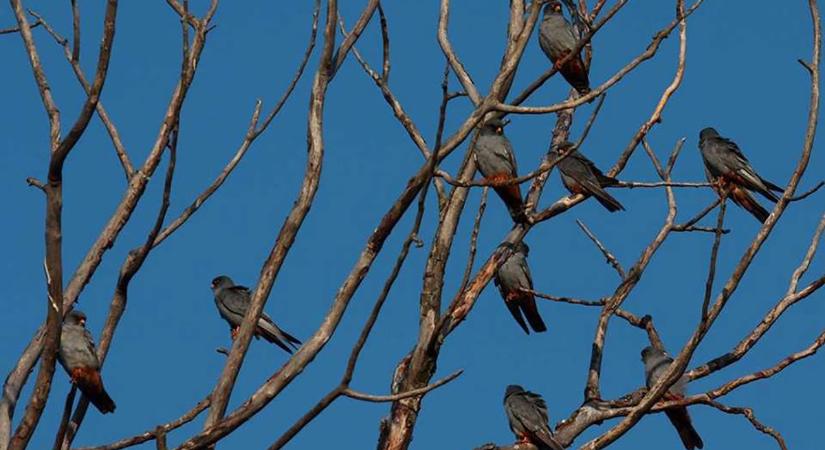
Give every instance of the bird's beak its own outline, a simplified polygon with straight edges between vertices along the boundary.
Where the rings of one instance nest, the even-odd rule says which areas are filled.
[[[498,135],[502,135],[503,133],[503,127],[500,126],[495,128],[497,129],[495,130]]]
[[[85,327],[86,319],[80,319],[79,321],[80,325]]]

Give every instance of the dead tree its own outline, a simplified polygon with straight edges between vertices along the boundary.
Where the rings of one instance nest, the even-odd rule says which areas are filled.
[[[753,409],[720,403],[721,397],[753,381],[769,378],[801,359],[811,356],[825,343],[825,329],[806,349],[789,349],[790,354],[772,367],[732,379],[717,388],[676,399],[665,396],[669,388],[683,377],[691,381],[722,371],[746,355],[790,307],[809,297],[825,284],[825,275],[805,284],[800,281],[809,269],[825,228],[824,215],[792,275],[786,293],[764,317],[765,318],[730,351],[690,369],[692,354],[707,336],[786,208],[812,195],[823,183],[802,194],[797,194],[810,160],[819,114],[821,21],[816,0],[808,0],[813,31],[812,54],[809,61],[798,60],[810,76],[810,106],[799,160],[784,193],[726,280],[716,283],[717,251],[728,230],[724,228],[728,202],[725,195],[685,221],[678,218],[676,188],[711,189],[710,183],[671,179],[685,139],[676,141],[666,161],[661,161],[647,137],[655,130],[669,101],[676,94],[686,73],[688,22],[703,1],[674,0],[674,16],[664,23],[646,47],[620,69],[581,95],[572,90],[568,98],[546,106],[524,106],[547,80],[554,80],[560,66],[584,51],[586,64],[594,51],[590,40],[623,9],[627,1],[563,1],[576,26],[578,42],[575,49],[531,83],[521,87],[514,82],[527,43],[540,22],[544,1],[511,0],[505,47],[497,74],[489,86],[478,86],[452,46],[449,33],[450,0],[440,0],[437,39],[445,59],[437,132],[433,141],[427,140],[390,87],[390,25],[379,0],[369,0],[350,28],[340,15],[337,0],[314,1],[309,41],[290,85],[267,113],[261,101],[257,101],[241,144],[218,176],[175,219],[167,220],[178,145],[181,111],[213,27],[219,0],[212,0],[201,16],[191,13],[188,0],[166,0],[171,13],[180,19],[182,40],[180,75],[146,160],[136,166],[101,100],[116,32],[118,0],[107,0],[96,71],[91,81],[80,65],[80,11],[77,1],[71,1],[72,39],[66,38],[36,11],[24,9],[23,0],[10,0],[17,26],[0,30],[0,34],[20,36],[49,124],[49,164],[45,181],[29,177],[28,183],[43,192],[46,205],[44,270],[46,275],[47,301],[44,321],[5,380],[0,402],[0,448],[26,449],[49,397],[64,314],[72,309],[141,201],[164,155],[167,157],[163,194],[145,241],[131,250],[121,266],[97,353],[102,363],[127,305],[129,285],[153,250],[178,231],[218,190],[279,113],[318,52],[308,93],[307,163],[293,206],[278,232],[262,266],[250,307],[212,392],[182,416],[137,435],[93,448],[115,450],[155,440],[158,449],[168,448],[166,435],[207,411],[202,431],[186,437],[175,449],[211,448],[263,409],[303,372],[332,338],[342,318],[389,237],[405,215],[415,215],[391,272],[365,321],[339,382],[289,428],[280,433],[270,449],[282,448],[339,397],[391,404],[388,416],[380,422],[378,449],[408,449],[426,394],[461,376],[461,370],[433,381],[441,352],[454,331],[468,319],[482,290],[487,286],[513,247],[501,245],[488,254],[476,271],[477,239],[487,201],[487,189],[503,182],[474,179],[477,167],[472,155],[480,124],[493,118],[518,119],[521,114],[557,115],[548,148],[571,139],[570,130],[579,108],[596,100],[583,132],[576,140],[580,146],[593,126],[609,89],[619,89],[623,78],[655,56],[669,35],[679,35],[678,63],[653,112],[644,119],[606,174],[620,175],[639,148],[646,154],[660,180],[655,182],[620,182],[617,187],[663,189],[667,208],[659,230],[640,251],[638,258],[626,266],[580,221],[581,228],[615,270],[620,280],[611,293],[596,301],[531,292],[541,298],[599,310],[582,405],[554,427],[558,442],[568,448],[586,430],[609,419],[622,418],[580,449],[603,448],[620,438],[644,416],[673,406],[707,405],[727,414],[743,415],[758,431],[770,435],[785,449],[782,434],[756,420]],[[349,64],[359,64],[422,156],[421,163],[369,236],[348,275],[330,302],[329,311],[300,349],[235,409],[228,409],[229,400],[260,315],[318,191],[325,150],[324,130],[328,128],[324,114],[326,96],[339,70],[352,53]],[[601,397],[602,355],[610,322],[615,316],[644,332],[653,347],[664,348],[651,316],[640,316],[622,308],[663,243],[676,232],[712,238],[701,318],[690,338],[674,353],[675,362],[650,389],[640,389],[615,399]],[[127,181],[120,203],[64,286],[61,217],[63,164],[92,120],[103,123]],[[413,245],[423,246],[421,223],[433,217],[436,231],[430,242],[419,295],[418,337],[408,353],[401,358],[391,379],[391,393],[380,396],[357,391],[350,386],[362,351]],[[527,221],[514,225],[501,244],[518,244],[535,229],[573,209],[587,198],[581,194],[564,195],[546,207],[538,206],[551,172],[558,162],[546,156],[523,175],[504,184],[530,184],[525,198]],[[59,45],[87,98],[65,137],[60,112],[38,55],[44,45]],[[469,255],[460,288],[455,293],[444,292],[446,271],[462,216],[474,216]],[[55,449],[69,449],[84,419],[89,401],[81,397],[76,406],[74,387],[66,400],[65,413],[55,438]],[[374,68],[356,47],[368,25],[377,21],[381,34],[382,63]],[[445,125],[450,102],[467,101],[471,109],[451,133]],[[40,361],[31,397],[18,409],[19,396],[37,362]],[[454,174],[441,167],[441,163],[462,147],[465,156]],[[468,211],[467,200],[472,188],[484,190],[478,212]],[[713,211],[718,210],[715,227],[704,227],[696,224]],[[530,448],[529,444],[482,446],[486,449]],[[12,420],[16,410],[24,411],[16,428]],[[457,78],[459,90],[451,90],[449,81]],[[427,207],[435,203],[435,214],[426,214]]]

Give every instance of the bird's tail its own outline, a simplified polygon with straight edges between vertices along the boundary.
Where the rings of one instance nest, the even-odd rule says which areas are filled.
[[[601,188],[597,190],[593,190],[593,195],[599,203],[609,211],[614,212],[624,209],[623,205],[617,200]]]
[[[538,310],[534,296],[531,294],[525,294],[520,298],[519,303],[524,315],[534,332],[545,332],[547,328]]]
[[[735,203],[749,212],[763,224],[768,217],[770,213],[758,203],[753,196],[748,193],[746,189],[735,185],[731,190],[730,193],[731,198]]]
[[[666,415],[672,424],[676,429],[684,446],[688,450],[699,449],[703,449],[703,441],[693,426],[687,410],[684,406],[677,408],[672,408],[665,411]]]
[[[273,343],[292,355],[294,347],[296,349],[301,343],[299,340],[288,333],[282,330],[273,323],[268,321],[263,318],[259,318],[257,330],[259,334],[266,340],[271,343]]]
[[[114,412],[116,407],[115,403],[105,390],[99,370],[88,368],[74,368],[71,373],[72,380],[80,390],[99,411],[104,414]]]
[[[561,68],[560,72],[567,82],[581,95],[585,95],[590,92],[588,71],[581,57],[575,57],[570,60]]]
[[[518,184],[512,184],[510,185],[506,185],[494,187],[495,190],[505,204],[511,216],[516,223],[522,223],[526,222],[526,218],[523,201],[520,188]]]
[[[780,192],[779,193],[785,192],[783,188],[765,179],[760,177],[760,181],[769,189],[765,192],[759,192],[764,196],[775,203],[779,200],[778,196],[777,196],[770,191]]]
[[[526,334],[530,333],[529,329],[525,321],[520,307],[517,301],[513,300],[513,301],[505,299],[505,305],[513,317]]]

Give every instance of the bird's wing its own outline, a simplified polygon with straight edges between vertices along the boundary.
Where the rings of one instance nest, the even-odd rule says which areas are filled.
[[[498,136],[501,138],[496,140],[495,144],[490,146],[491,152],[490,152],[503,167],[505,167],[509,175],[515,176],[517,169],[514,155],[512,145],[507,138],[503,136]]]
[[[228,320],[232,326],[238,326],[245,315],[248,309],[250,301],[250,293],[249,289],[242,286],[232,286],[234,287],[222,289],[215,298],[218,302],[219,310],[223,310],[224,319]]]
[[[529,391],[525,391],[514,398],[513,407],[515,413],[522,425],[534,438],[541,442],[533,442],[543,448],[549,448],[555,450],[561,450],[562,448],[555,440],[548,424],[548,416],[546,404],[540,396]]]

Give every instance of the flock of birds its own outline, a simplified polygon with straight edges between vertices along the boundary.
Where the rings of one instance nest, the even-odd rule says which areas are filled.
[[[704,161],[706,175],[719,195],[729,198],[763,223],[770,214],[748,192],[753,191],[776,203],[778,197],[771,191],[782,192],[782,188],[760,177],[734,142],[721,136],[712,127],[700,131],[699,147]],[[115,404],[103,387],[98,360],[91,334],[85,329],[86,315],[75,309],[69,313],[63,324],[59,361],[69,375],[71,380],[101,413],[114,412]],[[527,220],[519,184],[506,182],[518,177],[512,145],[503,132],[504,124],[498,119],[490,119],[482,125],[474,151],[479,170],[486,179],[494,183],[494,189],[503,201],[514,221],[520,223]],[[495,282],[508,309],[518,324],[526,332],[544,332],[547,328],[539,313],[533,294],[533,283],[527,263],[529,248],[524,242],[512,246],[512,252],[495,274]],[[557,0],[551,0],[545,8],[538,38],[541,48],[571,86],[581,95],[590,92],[588,70],[579,53],[560,64],[576,47],[578,41]],[[563,448],[556,440],[550,426],[546,404],[541,396],[516,385],[506,387],[504,404],[510,427],[520,442],[530,443],[542,450],[559,450]],[[624,210],[623,205],[604,189],[616,184],[617,180],[604,174],[568,141],[553,148],[550,156],[555,159],[564,185],[571,193],[593,197],[610,212]],[[228,276],[218,276],[211,282],[218,313],[229,323],[233,341],[250,305],[251,293],[247,287],[236,285]],[[278,327],[267,314],[262,312],[253,335],[261,337],[290,353],[301,344],[299,340]],[[678,433],[686,449],[703,448],[702,440],[694,428],[685,407],[675,407],[665,411]],[[647,387],[653,386],[673,361],[665,352],[648,346],[642,352]],[[679,382],[668,391],[668,399],[683,396],[684,382]]]

